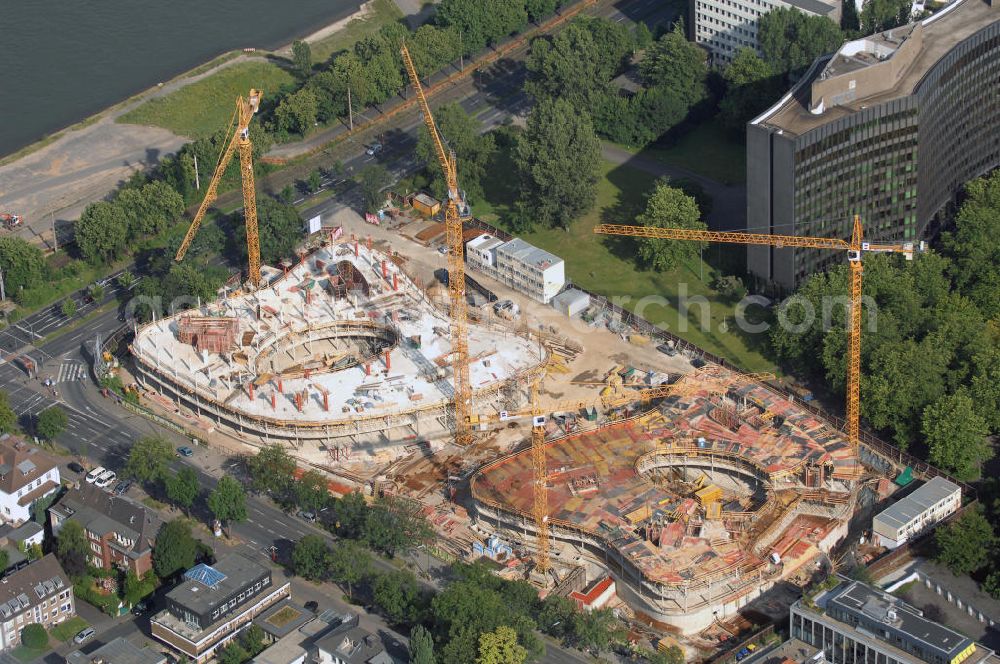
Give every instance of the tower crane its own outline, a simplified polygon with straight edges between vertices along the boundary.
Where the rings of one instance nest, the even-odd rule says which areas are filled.
[[[239,150],[248,255],[248,274],[249,282],[254,289],[261,283],[259,238],[252,155],[252,143],[249,137],[249,123],[258,110],[263,92],[252,88],[246,98],[239,96],[236,100],[236,108],[229,126],[232,136],[227,146],[221,153],[204,198],[175,256],[175,261],[181,261],[188,250],[210,205],[216,200],[218,185],[235,152]]]
[[[447,184],[448,196],[444,212],[448,253],[448,273],[450,304],[450,327],[453,357],[455,441],[460,447],[468,444],[472,437],[469,423],[472,395],[470,376],[467,330],[467,306],[465,288],[465,273],[463,231],[460,208],[464,206],[458,186],[455,154],[446,152],[409,52],[404,43],[401,47],[401,54],[417,98]]]
[[[849,442],[856,451],[859,442],[860,430],[860,372],[862,281],[863,268],[861,256],[865,253],[902,253],[908,261],[913,259],[914,243],[892,244],[877,244],[864,242],[860,216],[854,215],[852,236],[849,241],[838,238],[815,238],[811,237],[711,231],[689,229],[648,227],[604,224],[594,227],[594,233],[660,239],[716,242],[779,247],[811,248],[846,252],[850,271],[850,297],[847,366],[846,425]]]

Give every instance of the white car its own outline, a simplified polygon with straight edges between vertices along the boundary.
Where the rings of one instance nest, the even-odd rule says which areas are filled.
[[[87,483],[95,483],[96,479],[108,471],[103,467],[99,466],[90,471],[86,476],[85,479]]]
[[[95,486],[100,488],[104,488],[110,485],[117,477],[116,473],[112,471],[107,470],[94,481]]]

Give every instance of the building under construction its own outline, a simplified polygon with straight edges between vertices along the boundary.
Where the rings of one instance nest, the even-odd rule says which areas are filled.
[[[840,432],[760,384],[743,382],[719,367],[708,368],[724,383],[732,377],[732,389],[703,389],[666,399],[658,408],[639,417],[588,432],[549,440],[545,445],[550,538],[574,559],[583,554],[612,572],[619,581],[618,595],[650,620],[690,634],[733,614],[781,579],[788,578],[845,537],[864,470],[855,451]],[[489,462],[471,478],[471,489],[480,526],[532,543],[536,524],[533,514],[533,468],[529,449]]]
[[[339,438],[396,431],[394,438],[431,435],[448,430],[452,395],[451,344],[448,314],[405,274],[393,257],[357,240],[322,246],[283,270],[263,267],[264,286],[254,292],[242,293],[149,323],[137,330],[131,349],[138,380],[146,387],[222,427],[259,441],[324,442]],[[546,362],[546,351],[539,343],[501,321],[470,322],[469,347],[471,384],[477,409],[500,409],[520,405],[519,378]]]

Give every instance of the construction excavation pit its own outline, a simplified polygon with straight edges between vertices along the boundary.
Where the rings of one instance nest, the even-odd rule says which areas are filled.
[[[226,428],[249,442],[288,442],[295,445],[310,443],[333,454],[353,437],[369,436],[388,444],[448,432],[453,391],[451,334],[447,311],[433,301],[403,270],[403,260],[356,241],[324,244],[283,270],[263,267],[264,286],[254,292],[240,293],[139,327],[130,349],[137,378],[152,399],[191,410],[202,426]],[[510,388],[547,361],[547,350],[535,340],[503,320],[469,322],[470,378],[476,410],[498,410],[519,405],[525,396]]]
[[[567,570],[582,558],[615,576],[619,596],[650,622],[686,633],[701,631],[715,620],[731,616],[778,581],[791,576],[829,550],[846,535],[863,469],[857,455],[840,432],[761,384],[741,382],[722,368],[709,367],[716,379],[679,396],[670,397],[645,414],[589,432],[562,436],[545,442],[545,469],[553,574],[558,584],[561,562]],[[534,546],[533,467],[529,448],[485,464],[470,480],[476,515],[481,527],[529,547]],[[719,385],[733,377],[729,389],[719,389]]]

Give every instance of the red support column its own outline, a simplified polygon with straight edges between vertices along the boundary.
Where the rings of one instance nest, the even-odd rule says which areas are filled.
[[[302,412],[303,408],[303,403],[302,392],[296,392],[295,397],[296,406],[299,412]]]
[[[283,381],[280,377],[278,380],[278,389],[281,394],[284,394],[283,385]]]
[[[372,248],[372,236],[368,234],[367,241],[367,248],[370,252]]]
[[[325,392],[323,394],[323,401],[324,409],[325,411],[329,411],[329,394]]]
[[[359,245],[357,239],[355,239],[354,244],[354,250],[356,259],[359,255]]]
[[[272,408],[272,410],[276,410],[276,393],[272,392],[271,395],[270,399]]]
[[[381,262],[381,266],[383,279],[387,279],[388,277],[387,262],[383,259]]]
[[[371,367],[370,363],[365,363],[365,375],[370,377],[371,373]]]
[[[392,281],[393,285],[393,290],[396,291],[398,290],[398,273],[393,273],[393,277]]]
[[[386,369],[388,372],[391,368],[390,353],[392,352],[387,348],[384,353],[384,358]]]
[[[254,386],[253,382],[249,382],[251,383],[248,383],[248,391],[249,397],[251,401],[254,399]]]

